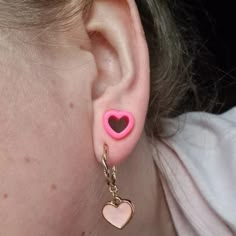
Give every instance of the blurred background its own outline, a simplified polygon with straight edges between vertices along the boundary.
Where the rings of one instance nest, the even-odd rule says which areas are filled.
[[[236,105],[236,32],[236,20],[235,1],[225,1],[203,0],[184,0],[191,8],[195,16],[195,24],[197,24],[202,40],[202,44],[208,48],[207,56],[209,63],[209,72],[205,73],[203,86],[205,87],[206,94],[208,88],[210,92],[212,86],[216,86],[218,93],[218,99],[219,103],[215,104],[213,112],[220,113]],[[206,74],[209,73],[209,78]]]

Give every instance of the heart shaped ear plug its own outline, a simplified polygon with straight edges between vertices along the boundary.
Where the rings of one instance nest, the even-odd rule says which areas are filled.
[[[105,113],[103,119],[104,127],[107,133],[113,138],[119,140],[125,138],[132,130],[134,126],[134,119],[132,114],[128,112],[115,110],[110,110]]]

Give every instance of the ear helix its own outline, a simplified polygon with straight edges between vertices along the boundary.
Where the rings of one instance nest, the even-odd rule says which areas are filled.
[[[112,137],[114,139],[119,140],[123,139],[129,135],[133,129],[134,127],[134,118],[132,114],[128,112],[124,111],[114,110],[110,110],[104,113],[103,121],[104,127],[108,135]]]

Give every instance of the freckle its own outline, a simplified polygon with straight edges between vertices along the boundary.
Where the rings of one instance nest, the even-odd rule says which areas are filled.
[[[82,231],[81,236],[85,236],[85,232],[83,232]]]
[[[3,196],[4,199],[7,199],[8,198],[8,194],[6,192]]]
[[[24,159],[26,163],[30,163],[31,161],[31,160],[27,155]]]
[[[72,110],[74,108],[74,104],[72,103],[69,104],[69,105]]]
[[[57,188],[58,187],[54,184],[52,184],[51,187],[52,190],[56,190]]]

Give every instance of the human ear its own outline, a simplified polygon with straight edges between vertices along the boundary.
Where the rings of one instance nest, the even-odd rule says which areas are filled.
[[[134,0],[94,0],[93,4],[85,24],[89,36],[91,41],[91,52],[94,56],[97,69],[97,76],[94,81],[92,87],[93,113],[93,130],[94,148],[96,157],[100,162],[102,157],[104,142],[109,146],[109,155],[108,164],[112,165],[116,165],[123,161],[131,153],[141,136],[143,131],[148,104],[149,98],[149,58],[147,45],[136,5]],[[130,133],[125,137],[118,139],[111,137],[104,127],[103,121],[105,112],[111,110],[115,110],[128,112],[134,117],[134,125]]]

